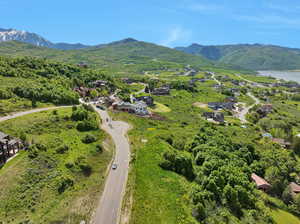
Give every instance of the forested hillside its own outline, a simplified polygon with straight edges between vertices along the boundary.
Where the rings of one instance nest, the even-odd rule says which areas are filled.
[[[205,46],[197,44],[193,44],[187,47],[178,47],[175,49],[188,53],[201,56],[221,63],[230,64],[241,68],[253,70],[285,70],[300,69],[300,49],[295,49],[271,45],[266,45],[256,44],[252,45],[248,44],[227,45]]]
[[[88,84],[90,82],[99,79],[106,79],[113,83],[111,79],[100,71],[86,69],[71,65],[42,59],[27,57],[20,57],[14,58],[4,57],[0,57],[0,113],[6,113],[18,108],[19,109],[24,109],[34,107],[41,103],[42,104],[67,105],[78,104],[79,95],[73,91],[74,87]]]
[[[75,64],[81,63],[83,62],[93,67],[99,67],[104,68],[107,70],[120,72],[121,68],[124,71],[129,71],[140,72],[150,70],[160,70],[164,68],[172,68],[177,67],[179,68],[189,64],[190,65],[197,68],[213,66],[213,63],[203,57],[199,57],[181,52],[173,49],[149,43],[138,41],[131,39],[126,39],[124,40],[105,45],[101,45],[94,47],[78,50],[71,50],[65,51],[34,46],[29,44],[18,42],[6,42],[0,43],[0,55],[19,56],[32,56],[45,58]]]

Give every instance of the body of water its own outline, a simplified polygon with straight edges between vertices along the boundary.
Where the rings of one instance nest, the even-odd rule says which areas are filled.
[[[259,75],[266,76],[271,76],[276,78],[283,79],[287,81],[295,81],[299,83],[300,83],[300,71],[258,71]]]

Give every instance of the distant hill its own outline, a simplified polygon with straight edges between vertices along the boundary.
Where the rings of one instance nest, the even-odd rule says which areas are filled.
[[[254,45],[246,44],[228,45],[224,45],[206,46],[197,44],[193,44],[187,47],[176,47],[175,49],[191,54],[205,57],[205,58],[216,61],[220,63],[229,64],[237,67],[241,67],[245,69],[256,70],[285,70],[300,69],[300,49],[296,49],[271,45],[252,44]]]
[[[28,32],[26,31],[20,31],[13,29],[6,29],[0,28],[0,42],[13,41],[18,41],[35,45],[36,46],[52,48],[60,49],[65,50],[80,49],[88,47],[90,47],[82,44],[57,43],[53,43],[49,41],[37,34]]]
[[[36,45],[13,41],[0,43],[0,55],[17,56],[33,56],[46,58],[75,64],[77,63],[84,62],[90,65],[101,67],[117,67],[134,68],[140,71],[155,68],[157,69],[168,66],[184,66],[188,64],[197,68],[214,65],[214,63],[205,58],[189,54],[169,48],[136,40],[131,38],[128,38],[123,40],[119,41],[87,48],[75,50],[68,50],[68,51],[35,46]]]

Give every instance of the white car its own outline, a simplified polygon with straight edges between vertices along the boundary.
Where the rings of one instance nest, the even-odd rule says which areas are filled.
[[[113,170],[117,169],[117,164],[113,164],[112,167]]]

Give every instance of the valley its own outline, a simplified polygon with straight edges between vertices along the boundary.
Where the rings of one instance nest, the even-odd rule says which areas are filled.
[[[110,44],[76,50],[61,50],[34,46],[27,43],[13,42],[0,42],[0,131],[4,133],[1,157],[3,161],[0,171],[0,184],[5,190],[0,193],[0,220],[4,223],[70,223],[121,224],[228,223],[240,223],[281,224],[283,219],[288,219],[293,224],[299,223],[299,182],[300,84],[258,75],[253,71],[234,68],[230,65],[219,64],[201,57],[180,52],[173,49],[131,39],[126,39]],[[8,145],[14,138],[23,146],[14,158]]]

